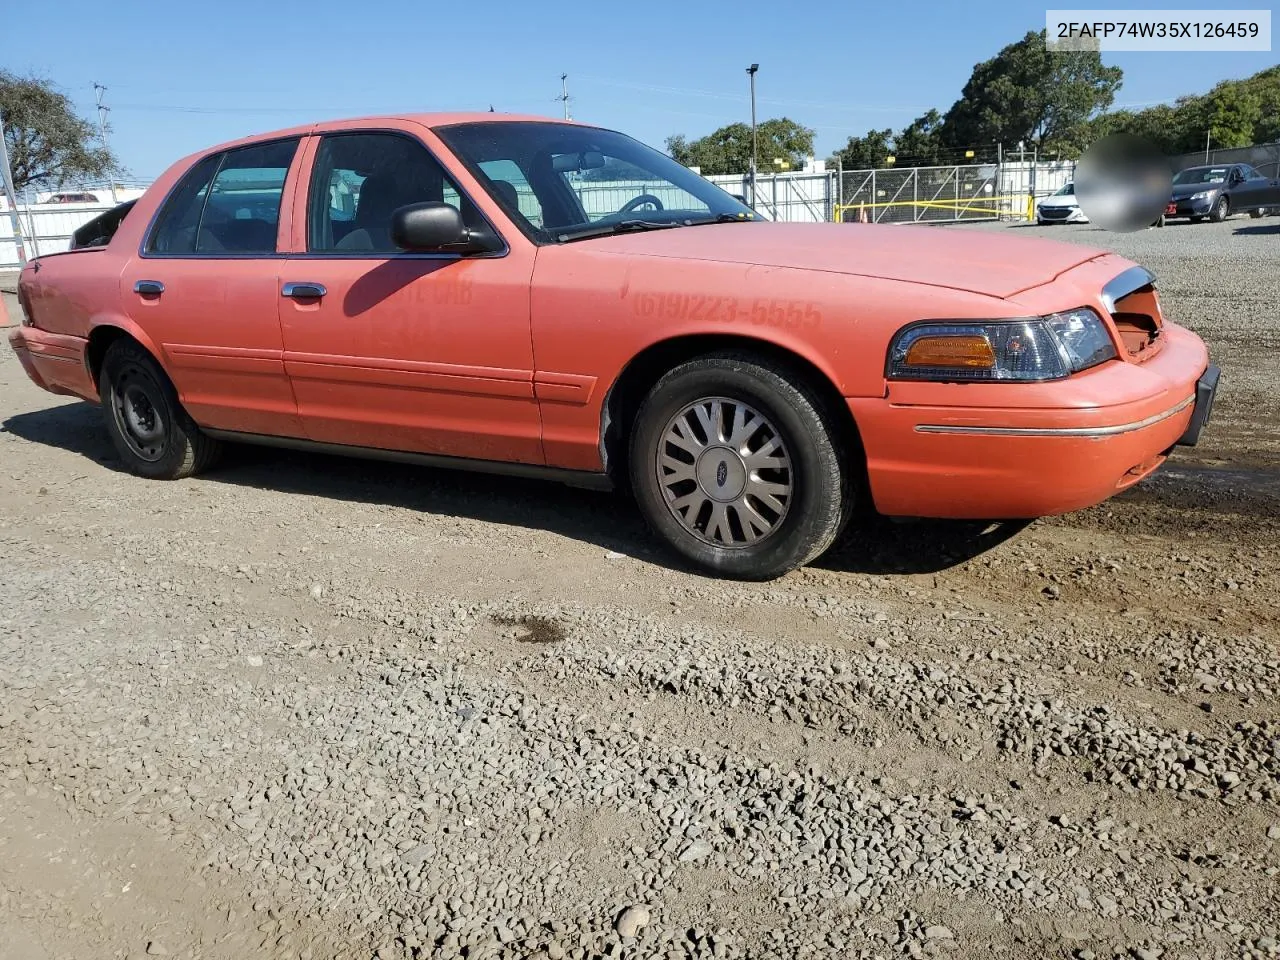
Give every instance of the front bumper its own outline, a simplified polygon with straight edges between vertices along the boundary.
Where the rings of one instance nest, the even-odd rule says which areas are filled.
[[[1184,200],[1172,201],[1167,205],[1165,214],[1166,218],[1175,217],[1208,216],[1212,209],[1214,201],[1212,197],[1204,200]]]
[[[1200,338],[1175,324],[1165,323],[1167,341],[1161,352],[1143,364],[1115,360],[1054,384],[892,384],[887,398],[848,398],[865,449],[871,492],[876,508],[885,515],[967,519],[1015,519],[1054,515],[1094,506],[1143,479],[1160,466],[1176,445],[1195,443],[1211,411],[1218,375]]]
[[[1078,206],[1072,207],[1038,207],[1036,211],[1037,221],[1043,223],[1077,223],[1088,222],[1087,218]]]

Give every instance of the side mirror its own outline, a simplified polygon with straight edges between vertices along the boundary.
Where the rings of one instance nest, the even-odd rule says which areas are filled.
[[[495,248],[490,237],[466,227],[458,210],[450,204],[432,201],[407,205],[394,210],[391,216],[390,238],[399,247],[410,252],[448,252],[461,253],[490,251]]]

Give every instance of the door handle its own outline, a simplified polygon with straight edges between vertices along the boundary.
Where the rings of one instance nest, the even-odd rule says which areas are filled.
[[[164,292],[164,285],[162,282],[153,280],[138,280],[133,287],[135,293],[144,296],[158,296]]]
[[[282,286],[282,296],[297,299],[319,299],[326,295],[326,288],[321,284],[313,282],[287,282]]]

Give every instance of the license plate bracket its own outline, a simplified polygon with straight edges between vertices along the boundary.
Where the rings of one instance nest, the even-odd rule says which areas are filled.
[[[1211,364],[1198,380],[1196,388],[1196,397],[1192,416],[1182,437],[1177,442],[1179,446],[1195,446],[1204,426],[1209,422],[1221,374],[1220,368]]]

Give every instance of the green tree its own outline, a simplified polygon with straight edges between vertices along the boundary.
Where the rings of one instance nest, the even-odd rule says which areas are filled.
[[[1254,133],[1255,143],[1280,142],[1280,65],[1262,71],[1242,82],[1258,99],[1260,108],[1260,117],[1255,126]]]
[[[937,110],[931,109],[914,120],[894,138],[893,151],[896,158],[895,166],[937,166],[942,148],[941,135],[942,118]]]
[[[1237,82],[1220,84],[1207,95],[1189,100],[1180,110],[1181,145],[1184,151],[1202,148],[1207,134],[1212,147],[1236,147],[1249,146],[1255,143],[1255,130],[1262,118],[1262,105],[1259,95],[1243,84]]]
[[[15,187],[19,192],[28,187],[58,186],[78,179],[98,179],[121,170],[115,157],[98,142],[98,132],[93,124],[76,115],[68,98],[47,81],[34,76],[22,77],[0,69],[0,113],[3,117],[6,141]]]
[[[887,157],[893,154],[893,141],[894,135],[891,129],[869,130],[863,137],[849,137],[846,145],[832,156],[831,163],[840,165],[845,170],[870,169],[880,169],[889,166]]]
[[[752,155],[752,132],[749,124],[733,123],[691,142],[683,135],[669,136],[666,141],[667,153],[684,165],[698,167],[704,175],[745,173],[749,171]],[[758,169],[761,174],[777,171],[780,167],[774,161],[781,158],[792,170],[800,168],[807,157],[812,156],[815,132],[787,118],[775,118],[757,124]]]
[[[1111,106],[1122,79],[1121,68],[1103,66],[1098,51],[1052,52],[1047,49],[1043,29],[1003,48],[995,57],[976,65],[959,98],[943,118],[940,134],[944,145],[954,150],[975,149],[979,159],[989,159],[997,142],[1010,146],[1020,141],[1030,147],[1057,143],[1060,151],[1070,146],[1078,136],[1077,128]]]

